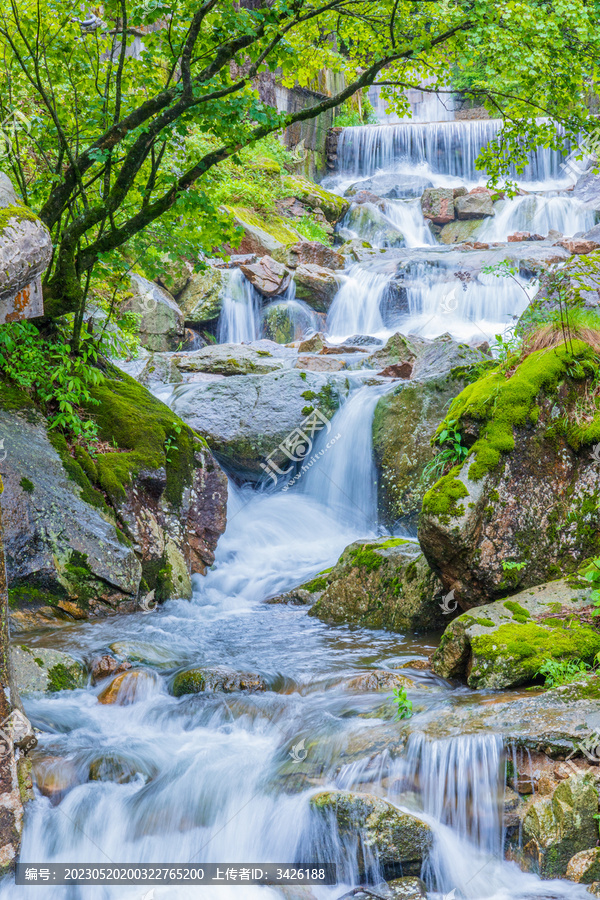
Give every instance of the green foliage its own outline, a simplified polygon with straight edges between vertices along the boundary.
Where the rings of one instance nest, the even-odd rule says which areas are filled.
[[[462,443],[462,438],[455,421],[449,420],[440,431],[432,440],[432,445],[436,444],[442,448],[424,468],[421,478],[422,484],[428,484],[434,480],[438,480],[447,468],[462,463],[469,451]]]
[[[395,721],[399,721],[408,718],[412,717],[413,703],[407,698],[407,694],[405,688],[396,688],[393,690],[392,701],[396,708],[394,718]]]
[[[590,566],[583,576],[590,584],[593,588],[590,594],[590,599],[596,608],[593,610],[593,615],[600,615],[600,560],[590,560]]]
[[[57,428],[76,439],[81,439],[85,442],[93,441],[97,435],[95,423],[84,413],[83,406],[96,403],[92,395],[92,389],[102,383],[104,377],[97,367],[98,353],[96,342],[89,338],[83,340],[78,355],[73,354],[69,345],[59,333],[54,341],[43,337],[32,322],[27,321],[0,326],[0,371],[4,377],[25,391],[46,413],[51,431]]]
[[[591,666],[587,664],[582,660],[567,660],[547,659],[539,668],[537,674],[545,677],[545,687],[550,688],[557,687],[577,681],[588,676],[591,670]]]

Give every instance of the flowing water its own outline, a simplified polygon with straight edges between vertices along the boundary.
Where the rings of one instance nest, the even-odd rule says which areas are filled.
[[[193,601],[170,601],[155,612],[69,626],[33,639],[89,658],[106,651],[113,641],[134,641],[147,661],[129,704],[99,704],[99,687],[26,698],[26,711],[41,733],[35,759],[38,781],[44,789],[28,807],[21,859],[26,862],[249,863],[335,862],[342,881],[336,887],[315,887],[294,895],[276,887],[157,887],[152,900],[194,900],[198,898],[338,898],[360,882],[355,859],[356,839],[343,839],[311,811],[310,797],[323,787],[372,792],[425,819],[434,831],[434,845],[422,873],[432,893],[484,900],[587,897],[584,887],[566,882],[543,882],[503,860],[504,745],[501,734],[488,733],[432,742],[419,733],[419,714],[456,704],[479,703],[486,695],[453,686],[418,667],[405,670],[415,685],[408,693],[415,707],[406,748],[386,694],[362,691],[355,678],[374,669],[395,669],[428,657],[440,635],[395,634],[324,624],[298,606],[266,602],[332,565],[349,542],[377,535],[376,473],[370,439],[375,405],[387,387],[366,384],[356,375],[348,398],[313,447],[310,462],[297,480],[272,488],[230,487],[227,529],[218,546],[215,564],[205,577],[195,577]],[[399,328],[432,337],[447,331],[474,342],[505,328],[524,307],[535,285],[521,277],[502,279],[481,272],[457,278],[466,256],[436,245],[414,201],[397,200],[386,214],[390,224],[406,234],[406,245],[345,269],[327,326],[334,339],[357,333],[384,336]],[[444,122],[433,125],[384,125],[342,132],[340,185],[384,167],[393,172],[408,166],[441,179],[478,179],[472,161],[497,124]],[[490,238],[514,227],[580,227],[584,213],[558,194],[545,205],[529,196],[508,202],[489,224]],[[206,693],[175,698],[168,690],[176,671],[193,664],[261,674],[269,689],[260,693]],[[258,295],[238,271],[232,271],[219,324],[219,340],[238,342],[259,338],[265,313]],[[7,877],[0,885],[0,900],[144,900],[149,887],[15,887]],[[542,151],[533,155],[531,179],[546,183],[560,176],[558,156]],[[276,301],[301,327],[306,310],[291,295]],[[372,885],[384,877],[374,856],[367,867]]]

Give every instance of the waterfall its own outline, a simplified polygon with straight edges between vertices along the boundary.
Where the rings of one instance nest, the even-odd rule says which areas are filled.
[[[260,317],[261,297],[238,267],[228,271],[228,282],[223,291],[223,303],[217,326],[218,343],[237,343],[256,340],[260,337]]]
[[[356,334],[376,335],[385,330],[381,312],[381,304],[391,276],[355,264],[344,274],[342,284],[330,308],[327,321],[327,329],[333,340]]]
[[[509,235],[518,232],[536,233],[545,236],[552,229],[566,235],[573,235],[579,232],[585,232],[593,227],[596,213],[568,195],[551,194],[553,195],[535,195],[521,196],[501,201],[496,205],[495,216],[485,219],[477,233],[477,240],[486,242],[505,241]]]
[[[479,181],[483,174],[475,168],[475,160],[481,151],[498,133],[503,125],[501,119],[488,119],[422,123],[401,123],[393,125],[359,126],[344,128],[340,136],[337,152],[340,172],[348,175],[363,176],[383,170],[408,166],[407,171],[414,171],[414,167],[426,165],[431,172],[457,177],[469,182]],[[562,153],[541,148],[529,153],[529,163],[520,181],[543,182],[564,180],[559,166],[564,158]]]

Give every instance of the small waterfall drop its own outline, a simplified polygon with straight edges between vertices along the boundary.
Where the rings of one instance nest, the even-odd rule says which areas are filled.
[[[238,343],[256,340],[260,337],[260,317],[261,297],[238,267],[228,271],[228,281],[223,292],[223,303],[217,327],[217,337],[219,343]]]
[[[329,311],[327,322],[327,329],[333,341],[354,334],[376,335],[385,330],[381,310],[381,304],[390,280],[390,276],[359,265],[354,265],[344,273],[344,279]]]

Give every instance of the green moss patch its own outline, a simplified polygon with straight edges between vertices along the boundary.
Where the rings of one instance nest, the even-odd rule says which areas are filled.
[[[34,485],[28,478],[24,477],[20,481],[20,486],[25,492],[30,494],[34,492]]]
[[[494,469],[499,464],[502,454],[513,451],[515,443],[513,427],[536,423],[539,412],[536,400],[541,392],[552,393],[563,379],[581,380],[587,377],[595,377],[598,363],[593,348],[581,341],[574,341],[572,354],[563,347],[535,352],[526,357],[508,379],[502,366],[470,385],[451,403],[446,420],[439,426],[439,434],[451,419],[459,424],[464,418],[482,422],[481,432],[470,452],[469,479],[479,480]],[[570,431],[569,441],[574,448],[600,440],[600,415],[590,425]]]
[[[530,679],[534,678],[543,662],[548,659],[582,659],[589,663],[600,650],[600,634],[588,626],[571,624],[569,628],[547,628],[531,623],[512,623],[499,626],[493,635],[473,635],[470,640],[473,656],[477,658],[480,665],[482,660],[495,665],[516,666]]]
[[[423,501],[423,512],[439,517],[441,521],[447,523],[453,517],[457,517],[464,514],[465,508],[459,501],[469,495],[466,486],[456,476],[460,471],[460,467],[456,466],[446,475],[442,477],[425,495]]]

